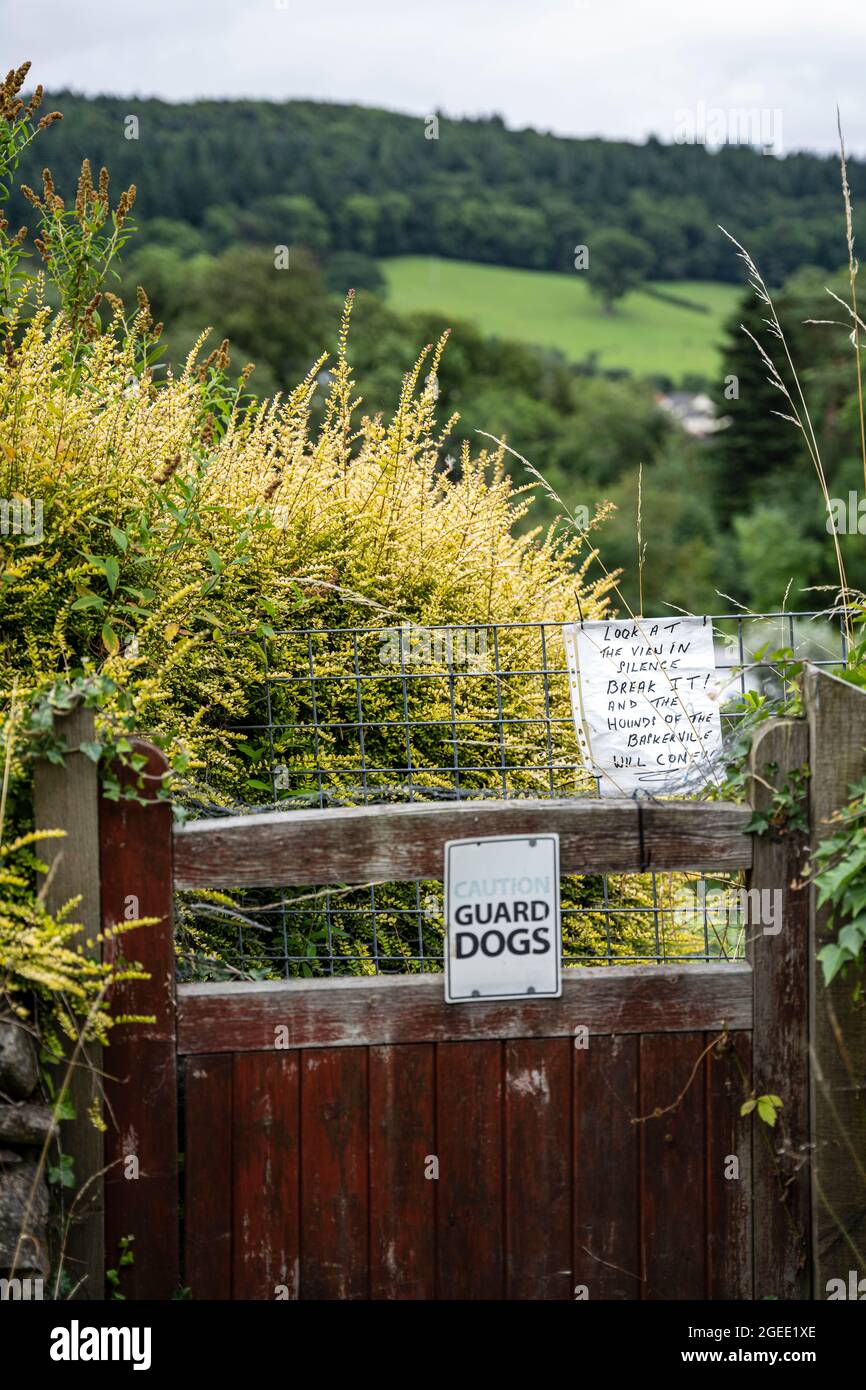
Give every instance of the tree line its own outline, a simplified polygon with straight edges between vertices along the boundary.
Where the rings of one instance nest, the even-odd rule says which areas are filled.
[[[66,113],[39,155],[24,161],[23,176],[33,184],[47,156],[59,183],[72,184],[86,155],[96,169],[105,163],[120,187],[135,181],[144,236],[165,242],[168,235],[215,253],[236,242],[302,245],[320,254],[349,251],[372,257],[428,253],[517,267],[569,271],[577,248],[614,229],[633,238],[632,249],[652,280],[737,280],[740,269],[717,225],[721,223],[749,247],[770,283],[778,284],[804,264],[832,268],[839,262],[840,208],[838,160],[802,153],[780,159],[734,144],[716,151],[649,138],[644,144],[561,137],[528,129],[509,131],[499,117],[453,120],[439,114],[426,119],[357,106],[307,102],[213,101],[173,104],[153,99],[80,96],[57,91],[45,99]],[[855,203],[866,188],[862,162],[848,166]]]

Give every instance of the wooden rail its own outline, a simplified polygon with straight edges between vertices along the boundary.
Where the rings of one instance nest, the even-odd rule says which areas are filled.
[[[194,821],[174,832],[174,867],[176,888],[264,887],[407,881],[414,878],[441,879],[445,841],[476,836],[560,833],[560,864],[563,873],[666,871],[730,871],[752,867],[753,840],[743,832],[751,809],[726,803],[648,802],[576,799],[543,801],[469,801],[451,804],[390,805],[281,812]]]
[[[537,999],[528,1010],[526,1000],[477,1003],[466,1009],[444,1003],[442,975],[428,975],[217,984],[183,984],[178,987],[178,1053],[189,1054],[274,1050],[277,1029],[287,1029],[285,1045],[291,1049],[328,1046],[370,1046],[422,1042],[468,1041],[479,1038],[573,1037],[577,1028],[586,1027],[591,1035],[739,1030],[752,1028],[752,972],[748,963],[734,961],[684,966],[610,966],[566,972],[561,999]]]

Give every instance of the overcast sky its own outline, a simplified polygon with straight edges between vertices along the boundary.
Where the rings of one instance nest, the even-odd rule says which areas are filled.
[[[208,97],[308,98],[375,105],[424,115],[438,108],[450,115],[500,113],[511,127],[532,126],[572,135],[673,139],[683,111],[760,108],[776,126],[776,147],[827,151],[835,149],[835,104],[840,104],[848,149],[866,154],[866,3],[856,0],[541,0],[250,0],[0,0],[0,27],[8,66],[30,57],[36,81],[94,93],[156,95],[172,100]]]

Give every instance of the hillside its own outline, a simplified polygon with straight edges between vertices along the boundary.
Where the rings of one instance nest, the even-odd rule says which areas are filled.
[[[139,219],[164,221],[152,237],[166,236],[165,220],[194,227],[212,252],[236,242],[306,245],[316,251],[351,250],[374,256],[433,255],[532,269],[570,271],[576,246],[615,226],[645,242],[654,279],[740,282],[742,267],[716,224],[723,223],[750,249],[770,282],[778,284],[804,264],[836,268],[844,255],[838,160],[801,153],[778,159],[739,145],[711,153],[701,146],[562,138],[530,130],[509,131],[500,119],[438,120],[437,131],[422,118],[364,107],[307,102],[206,101],[182,104],[128,97],[87,98],[56,90],[45,97],[66,114],[21,167],[24,180],[36,185],[47,162],[61,185],[69,188],[84,156],[109,167],[116,186],[137,183]],[[864,164],[851,160],[849,171],[855,206],[866,197]]]
[[[382,261],[391,307],[400,312],[428,312],[473,321],[484,333],[558,350],[575,363],[592,358],[601,369],[623,369],[638,375],[666,375],[677,380],[690,373],[710,375],[717,371],[724,323],[740,298],[734,286],[693,281],[685,288],[663,283],[652,287],[661,293],[675,293],[706,309],[704,313],[637,292],[628,295],[611,315],[589,293],[586,281],[579,273],[563,274],[503,268],[435,258],[403,257]]]

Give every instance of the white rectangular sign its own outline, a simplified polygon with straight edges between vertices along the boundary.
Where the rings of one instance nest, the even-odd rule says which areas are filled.
[[[602,796],[631,796],[637,790],[656,795],[694,792],[712,778],[721,753],[720,696],[723,683],[716,672],[712,624],[700,616],[592,621],[570,625],[564,632],[573,709],[582,756],[598,777]]]
[[[531,837],[500,836],[447,842],[445,848],[446,957],[445,998],[450,1003],[535,997],[558,997],[561,993],[561,938],[558,834]]]

